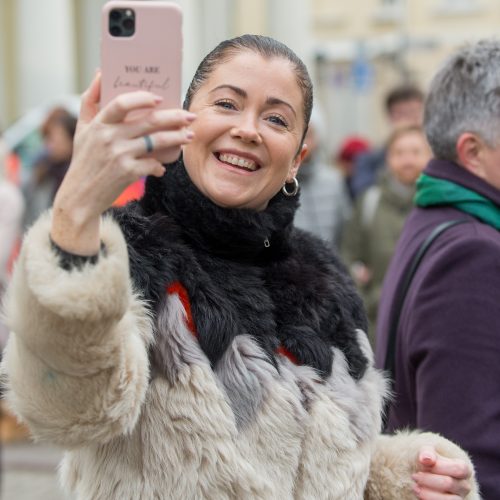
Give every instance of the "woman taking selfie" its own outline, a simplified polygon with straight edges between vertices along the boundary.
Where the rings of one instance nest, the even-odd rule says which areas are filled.
[[[183,110],[156,110],[159,100],[149,92],[124,93],[99,110],[99,75],[84,95],[72,163],[55,201],[53,211],[40,219],[27,235],[11,289],[7,310],[12,331],[3,366],[8,378],[10,403],[38,439],[49,440],[68,449],[62,465],[62,482],[81,499],[333,499],[478,498],[470,461],[460,449],[432,433],[379,437],[385,381],[372,366],[372,356],[365,333],[366,318],[353,285],[342,266],[321,241],[293,227],[293,215],[298,203],[296,174],[307,148],[303,143],[312,105],[312,86],[304,64],[285,46],[269,38],[248,35],[221,43],[201,63],[188,90]],[[148,175],[144,199],[102,216],[124,187],[142,176]],[[125,120],[135,110],[150,110],[146,118]]]

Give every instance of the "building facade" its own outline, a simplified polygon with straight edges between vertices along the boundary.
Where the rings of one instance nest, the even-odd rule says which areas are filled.
[[[384,94],[392,86],[403,81],[415,82],[425,88],[440,62],[451,50],[465,41],[496,34],[500,23],[500,4],[495,0],[352,0],[348,2],[334,2],[329,0],[187,0],[177,0],[184,12],[184,84],[185,88],[201,57],[220,40],[247,32],[269,34],[289,44],[308,64],[316,84],[316,95],[326,118],[330,146],[333,150],[344,136],[354,132],[363,134],[375,141],[381,140],[387,132],[382,103]],[[8,126],[32,108],[63,95],[81,93],[87,86],[99,64],[100,12],[104,0],[0,0],[0,127]]]

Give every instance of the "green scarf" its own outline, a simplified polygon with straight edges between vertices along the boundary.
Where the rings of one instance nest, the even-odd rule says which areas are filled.
[[[451,206],[457,209],[473,216],[500,231],[500,207],[485,197],[473,191],[453,182],[422,174],[417,181],[417,191],[414,200],[416,205],[420,207],[425,207],[443,205]]]

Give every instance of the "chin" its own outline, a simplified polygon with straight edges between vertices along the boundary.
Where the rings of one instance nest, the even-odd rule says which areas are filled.
[[[224,186],[216,185],[218,186],[207,187],[205,194],[212,201],[219,206],[226,208],[240,208],[249,202],[249,197],[243,193],[241,189],[236,186]]]

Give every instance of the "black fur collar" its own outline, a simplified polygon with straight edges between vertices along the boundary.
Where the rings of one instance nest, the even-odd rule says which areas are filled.
[[[298,201],[296,197],[287,197],[280,192],[270,201],[266,210],[260,212],[248,209],[231,209],[220,207],[200,193],[188,176],[181,158],[175,163],[168,165],[165,175],[160,178],[148,177],[145,195],[141,201],[141,205],[146,215],[161,213],[171,216],[176,222],[187,240],[198,248],[223,257],[242,262],[271,259],[286,252],[287,243]],[[265,243],[266,239],[270,245],[267,249]]]

